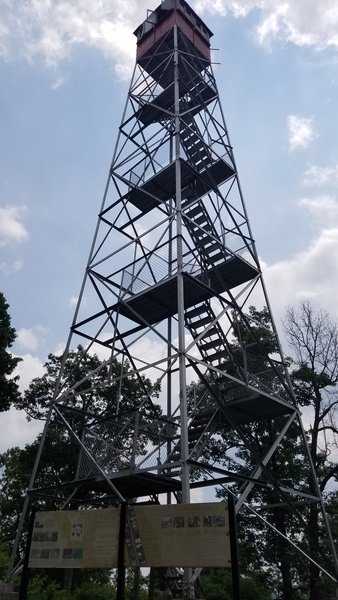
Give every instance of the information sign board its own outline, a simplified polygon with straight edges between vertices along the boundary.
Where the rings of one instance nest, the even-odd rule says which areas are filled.
[[[166,567],[227,567],[231,566],[228,508],[226,503],[205,503],[199,504],[153,505],[136,505],[128,507],[125,537],[125,566]],[[118,548],[120,521],[120,508],[110,508],[101,510],[60,511],[38,512],[35,516],[29,560],[29,567],[40,568],[113,568],[118,566]]]

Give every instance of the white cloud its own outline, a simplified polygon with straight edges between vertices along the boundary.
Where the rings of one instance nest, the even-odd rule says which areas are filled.
[[[0,272],[6,275],[10,275],[11,274],[17,272],[22,269],[23,265],[23,261],[19,260],[11,264],[5,262],[1,262],[0,265]],[[2,245],[0,241],[0,246]]]
[[[37,435],[41,432],[43,425],[40,421],[35,421],[33,420],[29,422],[26,419],[26,415],[24,411],[19,411],[12,409],[8,411],[0,413],[0,452],[4,452],[9,448],[16,446],[23,448],[26,444],[34,441]]]
[[[14,375],[19,375],[19,387],[22,392],[27,389],[32,380],[36,377],[41,377],[44,373],[44,369],[43,362],[39,358],[28,353],[20,356],[22,359],[18,364],[15,370]]]
[[[306,149],[313,140],[315,136],[313,125],[313,119],[309,118],[302,117],[294,115],[289,115],[287,119],[289,151],[294,151],[299,150]]]
[[[317,50],[322,50],[329,47],[338,48],[338,8],[336,0],[323,0],[319,2],[315,0],[288,0],[284,1],[270,0],[197,0],[193,5],[198,11],[214,13],[225,15],[229,12],[238,18],[247,16],[250,12],[255,11],[258,17],[258,22],[256,26],[256,34],[258,43],[268,45],[277,40],[284,42],[289,42],[299,46],[313,47]]]
[[[46,66],[53,68],[70,56],[77,47],[86,46],[98,50],[113,62],[116,74],[121,78],[130,77],[130,70],[135,54],[135,39],[132,33],[133,29],[146,18],[146,10],[157,7],[160,0],[150,0],[143,2],[136,0],[59,0],[28,0],[24,3],[18,0],[3,3],[0,19],[0,57],[23,56],[30,62],[41,58]],[[230,13],[236,18],[244,18],[250,13],[254,11],[257,18],[255,32],[258,43],[268,45],[277,40],[285,41],[301,46],[307,46],[322,49],[329,47],[338,48],[338,9],[335,0],[305,0],[278,2],[274,0],[195,0],[191,5],[202,16],[207,12],[224,16]]]
[[[52,352],[52,354],[53,354],[58,357],[62,356],[64,352],[66,347],[66,343],[65,342],[61,342],[57,344]]]
[[[65,83],[65,79],[62,77],[58,77],[51,86],[52,89],[56,91],[58,89]]]
[[[338,227],[320,231],[307,248],[297,254],[290,260],[280,261],[270,265],[262,264],[265,279],[274,314],[278,319],[283,315],[287,305],[297,304],[299,300],[306,298],[313,298],[315,302],[326,308],[334,318],[338,318],[338,311],[336,299],[338,295],[338,279],[337,275],[338,255]]]
[[[69,306],[72,308],[76,307],[78,302],[78,297],[76,296],[72,296],[69,301]]]
[[[133,35],[133,29],[146,18],[146,8],[156,7],[158,2],[151,0],[146,5],[135,0],[126,1],[122,0],[99,0],[64,0],[57,2],[53,0],[28,0],[23,4],[18,0],[6,4],[1,16],[0,29],[0,40],[3,55],[23,56],[30,62],[42,59],[46,66],[53,68],[70,56],[76,47],[87,46],[102,52],[104,56],[112,60],[117,74],[121,77],[130,77],[130,68],[135,56],[136,39]],[[6,35],[9,29],[12,36]]]
[[[7,26],[3,23],[0,22],[0,57],[4,57],[3,58],[7,56],[7,46],[9,34],[9,30]]]
[[[23,265],[23,261],[22,260],[18,260],[13,263],[13,270],[16,272],[22,269]]]
[[[337,184],[338,180],[338,162],[322,167],[315,165],[311,165],[305,172],[303,177],[303,181],[304,185],[311,186],[318,186],[330,184]]]
[[[30,329],[22,328],[17,333],[17,338],[16,342],[22,346],[28,349],[32,350],[36,350],[38,346],[38,338],[34,330]]]
[[[326,223],[329,221],[332,226],[333,221],[338,223],[338,204],[337,200],[334,196],[328,195],[322,195],[317,197],[309,198],[303,198],[299,200],[299,205],[307,210],[311,216],[312,216],[316,219],[316,223]]]
[[[30,237],[22,221],[25,211],[25,207],[17,207],[8,205],[5,207],[0,207],[0,246],[4,246],[11,242],[21,242],[26,240]]]

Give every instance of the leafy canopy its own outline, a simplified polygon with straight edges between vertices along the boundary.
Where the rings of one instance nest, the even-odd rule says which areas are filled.
[[[3,294],[0,291],[0,412],[8,410],[12,405],[16,406],[20,398],[20,394],[17,383],[19,376],[13,377],[12,374],[21,359],[12,356],[8,351],[12,346],[16,338],[16,331],[11,325],[11,319],[8,311],[9,307]]]

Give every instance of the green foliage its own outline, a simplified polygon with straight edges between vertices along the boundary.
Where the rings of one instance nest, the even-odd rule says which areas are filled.
[[[27,444],[23,449],[15,447],[0,455],[0,497],[1,531],[4,539],[9,543],[13,543],[20,517],[24,495],[29,483],[30,477],[34,464],[40,441],[41,435],[31,444]],[[68,435],[56,421],[50,427],[41,458],[39,471],[35,483],[36,487],[50,487],[58,485],[63,481],[69,481],[73,478],[76,466],[78,451],[76,447],[71,443]],[[35,505],[37,509],[52,510],[56,508],[55,500],[35,499]]]
[[[245,346],[250,348],[250,351],[262,352],[262,350],[267,354],[277,351],[277,341],[276,336],[273,330],[270,312],[267,307],[263,307],[260,311],[253,306],[249,306],[249,311],[247,315],[236,320],[235,333],[237,340]]]
[[[72,597],[76,600],[113,600],[116,596],[115,590],[111,585],[107,584],[103,585],[99,585],[94,582],[85,582],[73,591]]]
[[[27,487],[34,458],[29,458],[29,453],[17,447],[8,450],[0,456],[0,502],[1,524],[1,533],[4,540],[9,543],[12,543],[15,535],[22,507],[24,491]]]
[[[80,438],[85,426],[89,426],[97,414],[106,418],[105,423],[116,418],[116,413],[119,408],[123,415],[123,436],[120,436],[121,452],[116,451],[117,455],[126,458],[135,449],[133,424],[137,413],[142,426],[137,442],[137,451],[144,452],[151,433],[151,427],[147,427],[148,419],[150,423],[161,414],[161,408],[151,400],[157,397],[157,392],[153,390],[150,380],[134,375],[126,361],[123,366],[116,359],[108,366],[95,355],[87,355],[80,346],[76,351],[70,353],[66,362],[61,382],[62,388],[68,389],[76,386],[76,392],[70,394],[68,403],[72,410],[67,410],[67,419],[75,432]],[[36,510],[55,510],[61,508],[67,483],[73,482],[76,477],[79,455],[79,448],[62,421],[55,416],[49,423],[34,483],[34,489],[44,488],[45,493],[33,497]],[[14,541],[21,513],[23,499],[30,480],[41,439],[41,435],[31,444],[27,444],[23,449],[13,448],[0,455],[0,496],[1,532],[5,541],[11,545]],[[44,419],[53,396],[62,358],[51,355],[45,366],[46,372],[42,377],[33,380],[20,404],[30,417]],[[101,380],[108,381],[108,368],[110,368],[111,384],[107,386],[101,386]],[[110,430],[103,430],[103,435],[107,435],[107,443],[111,442]],[[60,484],[64,486],[61,493],[53,493],[60,488]],[[120,382],[117,377],[123,372],[124,377]],[[92,497],[89,493],[87,499],[89,506]]]
[[[74,575],[73,590],[70,592],[63,589],[60,581],[56,581],[51,573],[46,573],[43,575],[35,575],[29,580],[28,600],[104,600],[114,600],[116,597],[116,573],[112,576],[106,571],[101,571],[75,570]],[[147,600],[148,594],[147,585],[148,579],[140,574],[131,569],[126,569],[125,596],[126,600],[133,600],[134,598],[140,600]]]
[[[213,569],[203,571],[200,580],[200,585],[202,597],[206,600],[232,600],[233,596],[232,589],[231,570]],[[241,600],[272,600],[272,596],[270,591],[264,582],[252,577],[241,577],[240,583],[241,595]]]
[[[4,579],[6,575],[9,559],[9,551],[7,546],[1,536],[0,538],[0,581]]]
[[[12,405],[17,406],[20,396],[17,383],[18,377],[11,377],[14,370],[21,359],[13,357],[7,350],[12,347],[16,337],[15,329],[11,325],[11,320],[8,312],[9,306],[6,301],[4,296],[0,291],[0,412],[8,410]]]
[[[30,579],[28,591],[27,600],[94,600],[114,600],[115,596],[115,591],[112,585],[108,583],[99,583],[96,581],[85,581],[77,586],[72,593],[63,589],[60,583],[57,582],[47,575],[38,575]]]
[[[60,585],[46,576],[38,576],[30,579],[28,589],[27,600],[68,600],[72,597],[69,593],[62,589]]]
[[[45,374],[41,377],[33,379],[18,407],[26,411],[29,419],[44,419],[51,402],[58,399],[64,391],[75,389],[72,393],[67,395],[67,406],[97,414],[102,418],[107,418],[114,416],[117,412],[135,410],[140,403],[148,399],[148,407],[156,414],[160,413],[159,408],[152,405],[151,398],[158,398],[158,390],[153,390],[150,380],[143,376],[139,377],[131,371],[130,364],[126,360],[123,365],[115,358],[107,364],[96,355],[87,353],[81,345],[76,350],[69,353],[65,362],[60,382],[58,379],[63,361],[63,356],[49,355],[45,366]]]

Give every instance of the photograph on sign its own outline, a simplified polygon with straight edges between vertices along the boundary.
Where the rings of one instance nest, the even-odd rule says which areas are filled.
[[[33,568],[112,568],[117,566],[118,540],[120,511],[117,507],[99,510],[67,511],[53,511],[36,513],[34,524],[30,553],[29,566]]]

